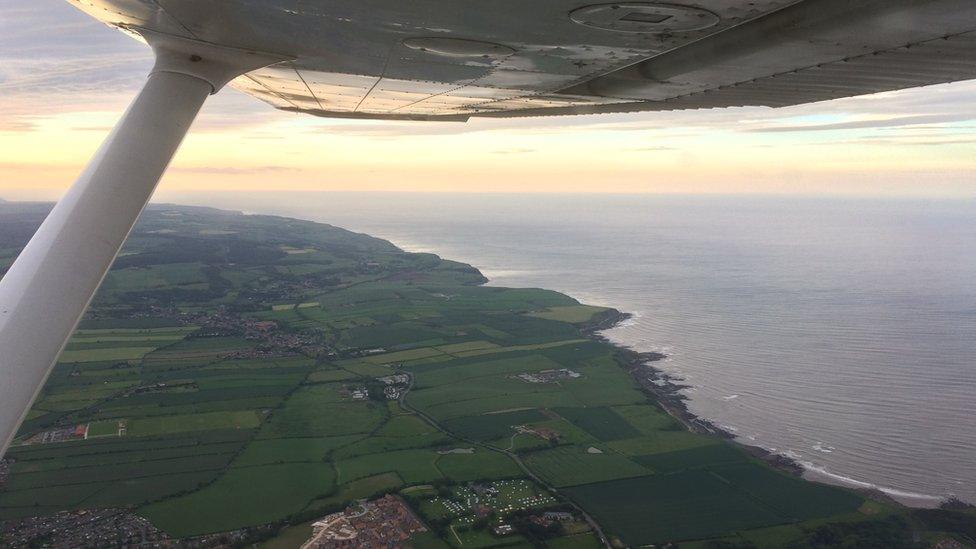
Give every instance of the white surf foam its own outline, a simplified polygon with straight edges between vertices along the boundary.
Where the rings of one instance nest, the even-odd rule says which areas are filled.
[[[890,488],[831,472],[825,468],[808,461],[796,460],[807,472],[806,476],[834,482],[844,486],[877,490],[898,500],[915,505],[935,507],[946,498],[939,496]]]

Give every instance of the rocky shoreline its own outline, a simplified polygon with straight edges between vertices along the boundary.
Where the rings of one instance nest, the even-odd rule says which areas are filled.
[[[596,317],[582,329],[588,337],[613,345],[619,349],[618,361],[622,367],[628,370],[644,391],[665,411],[677,420],[689,431],[712,436],[732,441],[753,456],[780,470],[801,478],[806,470],[800,463],[793,459],[757,446],[742,443],[734,433],[692,413],[688,407],[688,398],[683,391],[691,387],[653,364],[667,358],[666,354],[655,352],[637,352],[612,341],[602,333],[632,318],[633,315],[613,309],[609,309]]]
[[[610,344],[619,349],[618,363],[630,372],[645,393],[652,397],[656,404],[677,420],[689,431],[716,437],[731,441],[754,457],[781,471],[803,479],[807,469],[795,459],[773,452],[761,447],[744,443],[734,433],[692,413],[688,407],[688,398],[683,391],[691,387],[653,364],[667,358],[666,354],[655,352],[637,352],[611,340],[602,333],[611,329],[630,319],[634,316],[611,308],[592,319],[583,329],[584,334],[589,338]],[[898,507],[908,507],[879,489],[867,488],[851,488],[867,499]],[[970,509],[973,505],[951,497],[943,501],[939,508],[948,509],[960,507]]]

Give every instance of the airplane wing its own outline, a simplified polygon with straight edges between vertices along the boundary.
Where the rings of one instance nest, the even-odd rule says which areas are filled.
[[[338,0],[224,0],[69,0],[80,8],[110,24],[137,34],[143,29],[221,45],[282,55],[292,60],[256,70],[234,80],[232,86],[284,110],[333,117],[419,120],[465,120],[471,117],[510,117],[756,106],[776,107],[976,78],[976,4],[970,0],[716,0],[590,4],[576,0]]]

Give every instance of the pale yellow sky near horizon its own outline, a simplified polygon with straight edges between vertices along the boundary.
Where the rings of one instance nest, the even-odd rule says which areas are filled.
[[[976,197],[976,126],[976,82],[954,84],[783,109],[745,109],[509,120],[477,120],[467,123],[406,123],[329,120],[281,112],[229,88],[209,101],[160,186],[160,192],[287,190],[509,192],[737,193],[774,193]],[[61,0],[37,0],[28,6],[14,0],[0,0],[0,197],[11,199],[48,199],[57,197],[70,185],[135,94],[152,60],[144,46],[82,15]]]

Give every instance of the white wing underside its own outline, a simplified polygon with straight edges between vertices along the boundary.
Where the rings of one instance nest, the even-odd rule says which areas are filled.
[[[976,78],[976,3],[969,0],[704,0],[666,3],[634,2],[588,7],[585,2],[566,0],[223,0],[69,0],[81,9],[111,25],[135,31],[145,29],[211,43],[286,56],[294,60],[252,72],[235,80],[231,85],[278,108],[324,116],[400,119],[464,120],[472,116],[500,117],[687,109],[756,105],[776,107],[939,83]]]

